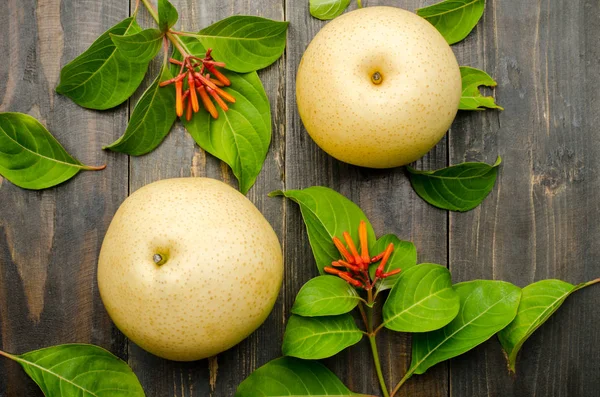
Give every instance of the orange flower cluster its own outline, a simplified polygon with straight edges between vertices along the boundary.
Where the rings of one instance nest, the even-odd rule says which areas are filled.
[[[214,100],[223,111],[227,111],[229,108],[226,102],[232,103],[236,102],[235,98],[231,95],[223,90],[222,87],[231,86],[231,81],[216,68],[219,67],[225,67],[225,63],[214,61],[211,55],[212,50],[208,49],[204,58],[188,55],[181,61],[171,58],[169,62],[181,66],[179,74],[175,77],[171,79],[160,83],[161,88],[170,84],[175,84],[176,92],[176,113],[180,118],[183,114],[185,108],[186,120],[190,121],[192,117],[193,113],[197,113],[200,109],[200,100],[205,109],[210,113],[213,118],[218,119],[218,112],[212,101]],[[187,87],[184,91],[184,84],[187,80]]]
[[[353,286],[362,288],[366,290],[371,290],[378,280],[386,278],[394,275],[400,273],[401,269],[396,269],[385,273],[385,267],[394,249],[394,245],[390,242],[385,251],[371,258],[368,249],[368,239],[366,223],[362,220],[359,225],[359,239],[361,250],[360,255],[349,233],[344,231],[343,236],[348,248],[346,248],[340,239],[335,236],[332,241],[344,259],[332,262],[332,267],[325,267],[324,271],[330,274],[336,275],[343,279]],[[380,261],[376,270],[374,279],[370,280],[369,265]]]

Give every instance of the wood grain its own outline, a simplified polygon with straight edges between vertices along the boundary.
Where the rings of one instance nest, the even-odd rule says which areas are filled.
[[[87,172],[58,187],[40,192],[25,191],[5,181],[0,187],[0,348],[13,353],[20,353],[59,343],[84,342],[98,344],[125,358],[125,339],[117,332],[103,309],[96,288],[96,259],[106,228],[118,206],[127,194],[127,158],[103,153],[101,145],[115,139],[127,121],[127,107],[123,106],[102,114],[82,109],[66,98],[55,93],[60,67],[86,49],[97,36],[129,14],[128,6],[117,0],[100,2],[92,1],[64,2],[57,0],[29,1],[10,0],[0,3],[1,50],[4,60],[0,65],[0,111],[17,111],[27,113],[39,119],[74,156],[89,164],[108,164],[106,171],[94,173]],[[0,396],[39,396],[39,389],[24,374],[18,365],[6,360],[0,360]]]
[[[482,21],[469,39],[455,47],[460,63],[485,69],[499,82],[494,94],[506,111],[460,114],[450,134],[450,160],[453,165],[466,160],[493,161],[500,154],[504,160],[496,188],[482,206],[468,213],[450,215],[450,268],[457,281],[479,278],[493,278],[509,281],[521,287],[540,279],[557,278],[577,283],[599,277],[597,237],[600,231],[596,219],[600,181],[596,169],[600,148],[596,143],[600,106],[598,62],[600,52],[595,42],[600,28],[600,4],[590,1],[563,2],[550,1],[527,5],[490,0]],[[537,331],[525,345],[518,360],[516,376],[510,376],[505,369],[500,346],[496,338],[451,363],[451,396],[597,396],[600,385],[598,370],[600,337],[596,328],[600,322],[598,290],[588,289],[571,297],[549,322]]]
[[[309,16],[307,0],[177,0],[181,29],[197,30],[232,14],[258,15],[291,22],[286,53],[280,61],[259,73],[271,102],[273,138],[265,166],[249,196],[272,224],[283,246],[286,264],[284,283],[278,302],[266,323],[247,340],[218,357],[219,372],[212,392],[207,360],[191,363],[176,363],[156,358],[126,340],[111,323],[99,299],[95,277],[98,250],[111,217],[128,194],[155,180],[180,176],[208,176],[238,185],[228,166],[201,151],[179,124],[158,149],[146,156],[133,158],[100,150],[123,133],[128,117],[144,87],[154,79],[152,73],[129,104],[106,112],[87,111],[53,92],[62,66],[86,49],[100,33],[129,15],[136,1],[7,0],[0,2],[0,49],[6,55],[0,66],[0,111],[23,111],[41,119],[70,152],[87,164],[109,164],[102,173],[84,173],[59,187],[42,192],[23,191],[0,178],[0,349],[19,353],[58,343],[87,342],[101,345],[127,360],[139,377],[149,397],[186,396],[233,396],[237,385],[256,368],[279,356],[282,337],[298,289],[317,273],[298,206],[280,198],[266,198],[269,191],[323,185],[335,189],[362,206],[378,234],[393,233],[416,244],[420,262],[436,262],[450,267],[455,281],[483,278],[503,279],[522,286],[539,279],[555,277],[576,283],[600,276],[599,179],[597,169],[600,147],[595,143],[600,119],[600,51],[596,45],[600,28],[600,4],[594,0],[548,0],[531,4],[489,0],[483,20],[465,41],[453,47],[461,64],[484,69],[499,81],[494,93],[505,111],[460,113],[448,136],[415,166],[420,169],[435,169],[467,160],[493,161],[498,153],[505,159],[496,188],[479,209],[463,214],[450,214],[427,205],[412,190],[403,170],[370,170],[342,164],[319,149],[307,134],[296,111],[294,78],[305,47],[325,23]],[[416,397],[545,396],[578,397],[599,395],[600,333],[599,294],[592,288],[578,292],[526,343],[517,365],[517,376],[508,376],[499,344],[494,338],[475,350],[410,379],[399,395]],[[363,342],[324,362],[354,391],[380,395],[367,342]],[[391,387],[403,376],[410,361],[410,339],[407,335],[383,331],[379,343],[385,375]],[[0,397],[42,396],[40,392],[15,363],[0,360]],[[391,5],[413,10],[434,0],[362,0],[366,6]],[[143,26],[152,26],[150,16],[142,9],[138,18]],[[159,63],[152,64],[151,71],[156,74]]]

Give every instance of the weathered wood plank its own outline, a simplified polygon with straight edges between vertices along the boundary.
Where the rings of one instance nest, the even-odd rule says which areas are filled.
[[[63,2],[56,0],[11,0],[0,3],[0,50],[4,55],[4,62],[0,63],[0,111],[17,111],[31,114],[47,126],[68,151],[87,164],[108,164],[106,171],[82,173],[61,186],[41,192],[25,191],[5,181],[0,186],[0,348],[9,352],[20,353],[55,344],[74,342],[88,342],[101,345],[126,359],[125,340],[115,330],[103,308],[96,287],[96,266],[97,256],[105,231],[114,212],[127,193],[127,159],[102,152],[101,146],[114,139],[126,123],[127,106],[101,113],[82,109],[68,99],[57,95],[53,90],[58,82],[60,67],[85,50],[97,36],[129,14],[128,5],[118,0]],[[0,397],[40,396],[41,392],[16,364],[3,359],[0,363]]]
[[[482,22],[467,40],[456,47],[461,63],[484,69],[499,81],[495,93],[505,112],[461,113],[450,135],[451,163],[473,160],[494,161],[498,153],[504,160],[497,187],[481,207],[465,214],[452,214],[450,218],[450,267],[457,281],[479,278],[505,279],[521,287],[539,279],[558,278],[576,283],[598,277],[600,273],[598,262],[598,197],[600,181],[596,168],[600,148],[596,142],[600,110],[597,36],[600,28],[600,4],[592,1],[563,2],[554,0],[531,4],[490,0]],[[460,358],[453,360],[451,366],[451,396],[596,396],[600,387],[597,364],[600,360],[598,327],[600,323],[598,290],[588,289],[576,294],[526,343],[519,358],[516,376],[509,376],[496,338]]]
[[[419,254],[419,260],[446,264],[447,254],[446,213],[430,207],[413,193],[408,180],[401,169],[383,170],[372,170],[351,166],[338,162],[319,149],[306,132],[299,117],[296,106],[294,81],[298,65],[305,49],[314,36],[326,23],[310,16],[306,1],[287,0],[286,16],[290,23],[289,45],[287,53],[287,72],[286,185],[287,189],[303,188],[315,185],[328,186],[345,195],[361,206],[369,217],[378,235],[395,232],[401,239],[415,241]],[[290,308],[297,292],[304,283],[317,274],[300,213],[296,205],[286,203],[286,254],[285,307]],[[367,339],[325,362],[353,391],[380,395],[377,379],[371,364],[372,360]],[[392,387],[405,373],[410,362],[410,341],[406,335],[384,331],[380,335],[379,349],[382,356],[385,376]],[[447,366],[442,364],[421,377],[416,377],[408,383],[398,395],[405,396],[447,396]],[[445,139],[416,166],[426,168],[437,168],[446,166],[447,153]],[[398,6],[398,2],[391,0],[368,1],[368,6],[381,5]],[[421,5],[420,1],[403,1],[402,7],[412,10]]]
[[[148,396],[169,396],[173,395],[192,396],[232,396],[238,384],[259,366],[281,355],[281,342],[283,334],[283,306],[281,298],[265,324],[245,341],[218,357],[219,369],[215,392],[210,394],[208,362],[204,360],[194,363],[174,363],[154,357],[130,343],[129,348],[129,362],[139,376]],[[222,180],[236,187],[238,183],[228,167],[199,148],[182,126],[178,125],[155,151],[145,156],[131,159],[130,174],[130,188],[132,192],[147,184],[160,179],[185,176],[206,176]],[[284,168],[284,105],[283,94],[285,85],[284,60],[280,61],[259,73],[271,103],[273,134],[271,146],[264,168],[248,196],[268,219],[284,244],[282,202],[267,197],[268,192],[283,188]],[[180,13],[180,27],[185,30],[195,31],[221,19],[236,14],[256,15],[283,21],[284,13],[282,0],[273,0],[257,2],[237,1],[192,1],[172,1]],[[146,11],[140,13],[141,19],[148,27],[152,22]],[[152,69],[157,71],[157,63]]]

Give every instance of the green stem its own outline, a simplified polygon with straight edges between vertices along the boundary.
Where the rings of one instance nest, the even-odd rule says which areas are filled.
[[[373,357],[377,375],[384,397],[389,397],[389,393],[386,386],[381,367],[376,341],[375,335],[369,335],[369,340]]]
[[[363,8],[362,4],[362,0],[357,0],[358,6],[359,8]]]
[[[577,289],[579,289],[587,287],[595,284],[600,283],[600,278],[598,278],[593,280],[592,280],[588,282],[582,284],[580,288]]]
[[[15,359],[13,355],[7,353],[1,350],[0,351],[0,356],[3,356],[12,360],[14,360]]]
[[[375,334],[373,332],[373,310],[372,306],[374,302],[373,299],[372,292],[369,288],[368,293],[368,305],[366,306],[367,332],[370,344],[375,367],[380,386],[384,397],[389,397],[389,393],[386,386],[382,371],[377,347]]]
[[[394,397],[395,395],[398,391],[403,385],[412,375],[414,373],[415,369],[409,369],[409,370],[406,374],[400,381],[392,391],[390,395],[390,397]]]
[[[159,23],[159,19],[157,10],[154,7],[150,2],[149,0],[141,0],[144,5],[157,24]]]

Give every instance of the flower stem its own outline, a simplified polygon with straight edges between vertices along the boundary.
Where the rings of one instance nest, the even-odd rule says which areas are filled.
[[[409,370],[396,386],[392,391],[390,395],[390,397],[394,397],[395,395],[405,382],[411,377],[414,372],[415,369],[409,369]]]
[[[144,5],[157,24],[159,23],[158,12],[150,2],[149,0],[141,0]]]
[[[389,393],[386,386],[382,371],[377,347],[375,334],[373,332],[373,309],[372,307],[374,302],[371,288],[368,290],[368,304],[366,307],[366,323],[368,335],[375,367],[380,386],[384,397],[389,397]]]
[[[373,357],[377,375],[384,397],[389,397],[389,393],[386,386],[381,367],[376,341],[375,335],[369,335],[369,340]]]

